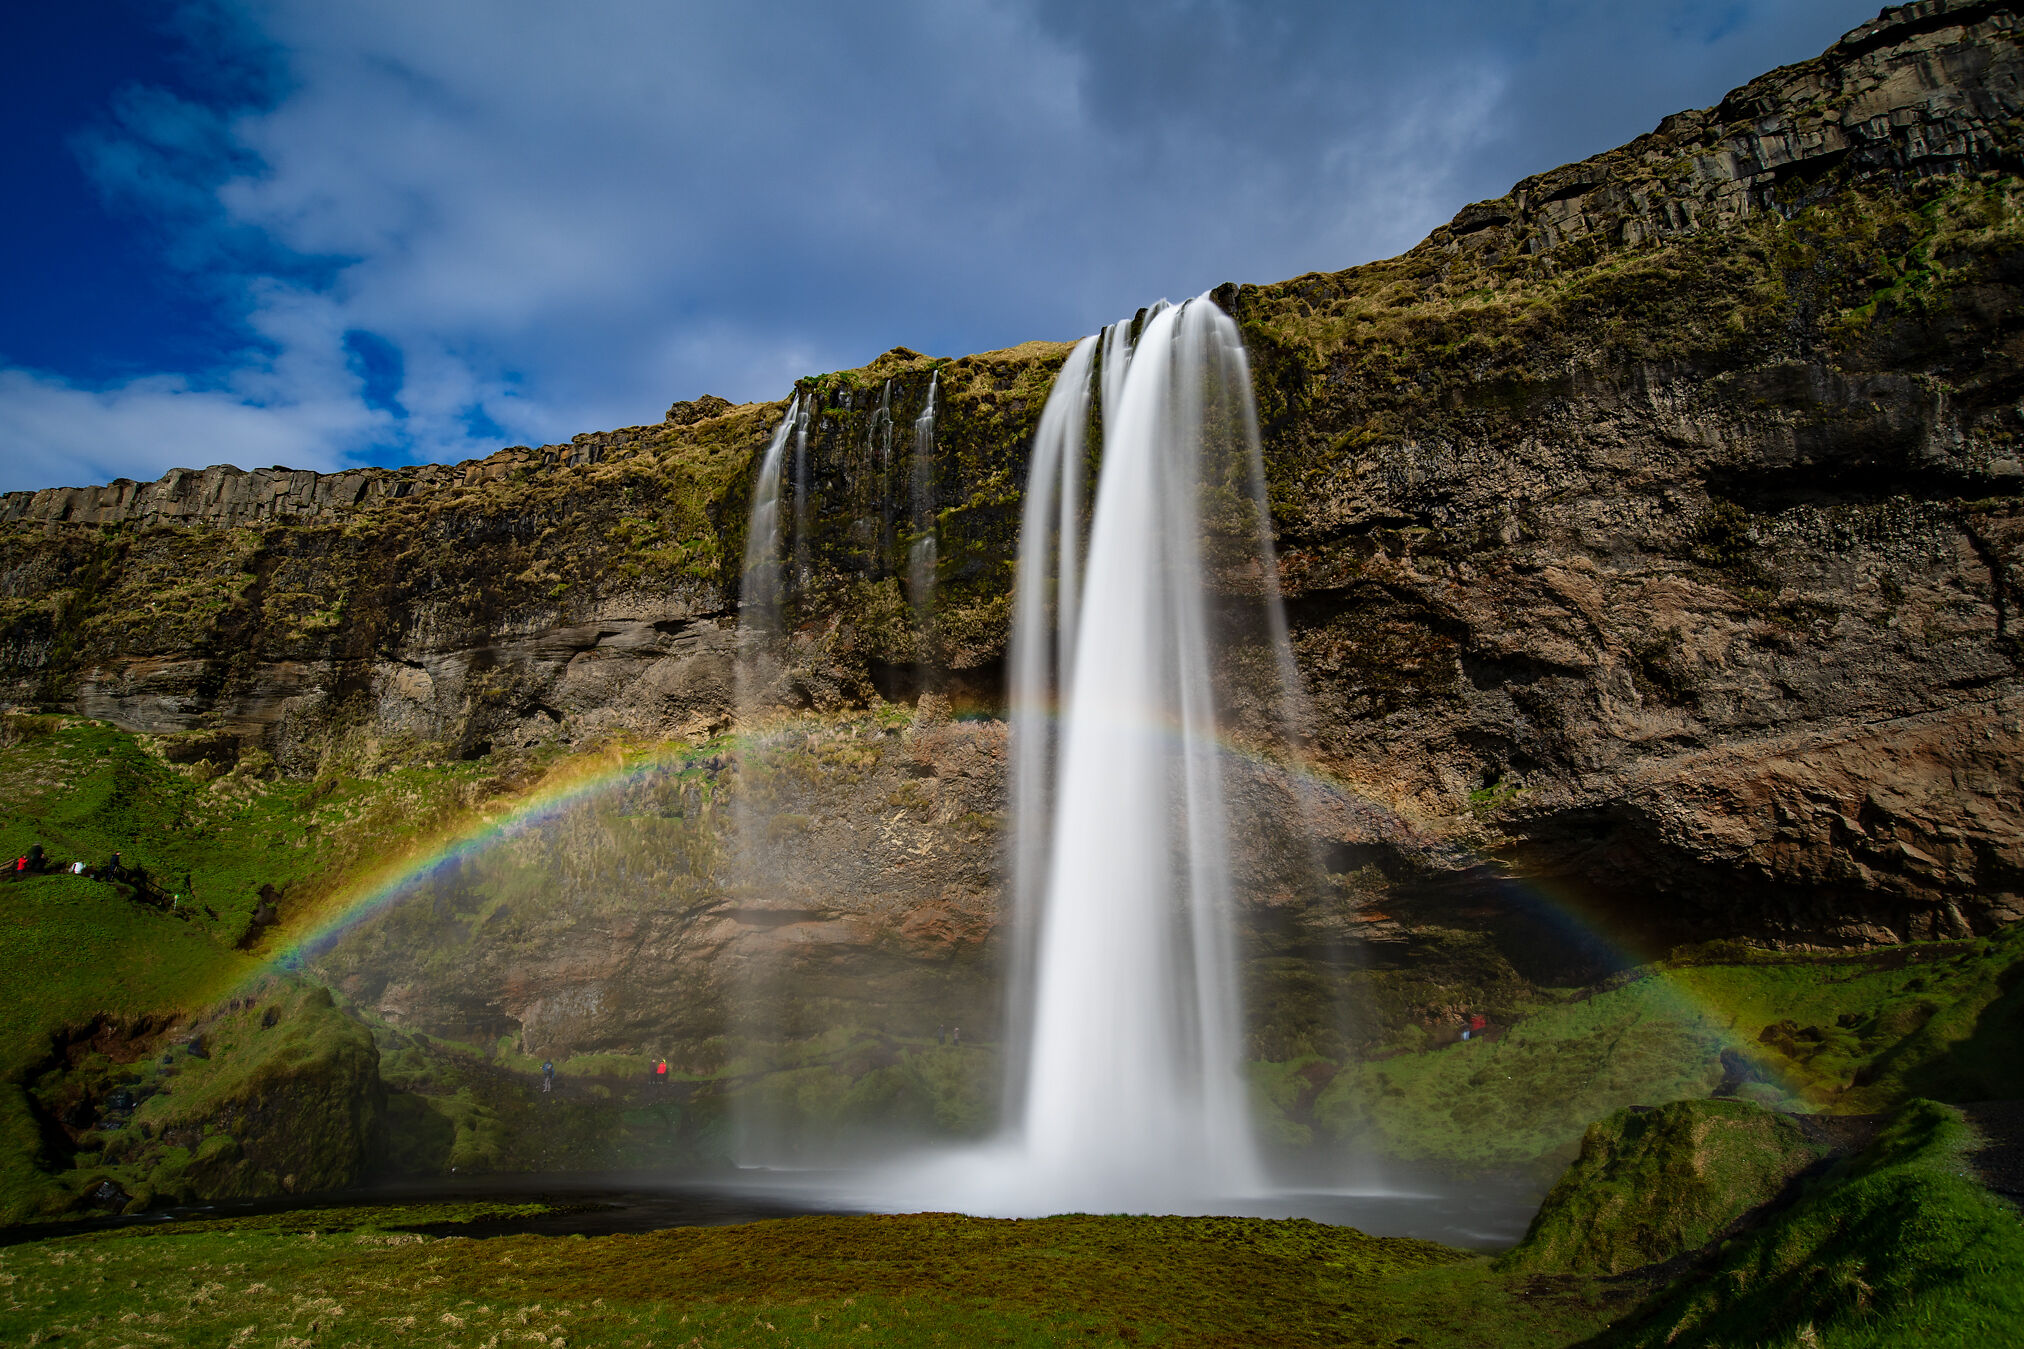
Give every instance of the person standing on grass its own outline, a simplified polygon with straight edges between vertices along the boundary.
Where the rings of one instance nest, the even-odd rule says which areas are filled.
[[[541,1071],[543,1075],[542,1092],[547,1093],[552,1091],[554,1081],[555,1071],[552,1061],[544,1061]]]
[[[654,1079],[657,1085],[664,1088],[668,1079],[668,1061],[663,1057],[658,1060],[654,1070]]]

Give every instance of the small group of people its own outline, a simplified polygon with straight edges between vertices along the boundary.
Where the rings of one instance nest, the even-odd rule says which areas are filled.
[[[1467,1041],[1479,1036],[1488,1029],[1489,1024],[1484,1014],[1464,1012],[1463,1017],[1463,1024],[1460,1034],[1460,1041]]]
[[[42,844],[34,844],[18,857],[7,871],[15,877],[50,874],[66,874],[92,879],[130,885],[150,896],[180,901],[191,888],[190,876],[185,872],[182,892],[165,892],[143,866],[125,864],[120,851],[113,851],[104,865],[93,867],[81,860],[61,864],[52,862]]]
[[[7,874],[15,878],[37,875],[64,874],[97,879],[116,879],[107,868],[92,868],[81,860],[64,863],[54,863],[39,843],[17,857],[11,866],[7,868]],[[114,852],[110,866],[117,867],[119,854]]]
[[[950,1028],[938,1026],[937,1033],[937,1045],[954,1045],[959,1046],[961,1042],[961,1034],[960,1027]]]
[[[658,1086],[665,1087],[669,1079],[669,1063],[665,1057],[661,1057],[651,1065],[649,1072],[650,1080]],[[545,1060],[541,1066],[542,1084],[541,1089],[543,1093],[551,1093],[554,1088],[556,1072],[552,1060]]]

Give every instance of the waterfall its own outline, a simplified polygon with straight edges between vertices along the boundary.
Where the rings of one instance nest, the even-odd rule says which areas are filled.
[[[1045,885],[1038,912],[1023,1144],[1036,1169],[1069,1189],[1138,1207],[1185,1188],[1211,1194],[1244,1194],[1261,1186],[1241,1066],[1240,1012],[1231,935],[1228,813],[1223,798],[1203,546],[1207,489],[1222,482],[1243,421],[1228,414],[1250,403],[1248,371],[1235,325],[1205,298],[1151,312],[1122,372],[1105,370],[1104,443],[1071,669],[1064,686]]]
[[[801,541],[806,537],[804,474],[809,408],[798,393],[790,402],[759,463],[753,480],[739,603],[739,639],[734,678],[740,733],[733,761],[737,779],[730,803],[737,860],[729,874],[731,892],[744,904],[761,906],[778,896],[784,878],[777,860],[765,848],[763,820],[774,806],[760,798],[753,771],[771,757],[775,735],[766,722],[780,695],[787,663],[781,508],[790,441],[797,447],[794,491],[796,582],[805,579]],[[734,962],[730,978],[729,1027],[750,1067],[763,1072],[773,1064],[763,1047],[780,1038],[779,990],[765,965],[747,958]],[[769,1114],[742,1095],[732,1096],[729,1111],[732,1148],[741,1157],[773,1147]]]
[[[1068,1211],[1247,1212],[1271,1193],[1253,1135],[1245,1077],[1234,929],[1232,783],[1241,763],[1225,751],[1220,702],[1293,706],[1289,662],[1247,651],[1233,675],[1234,639],[1284,643],[1283,619],[1250,611],[1221,630],[1239,591],[1272,609],[1270,536],[1249,370],[1236,324],[1205,298],[1159,307],[1077,344],[1063,365],[1037,428],[1022,518],[1011,649],[1012,752],[1006,1129],[995,1143],[916,1160],[873,1181],[879,1203],[1015,1216]],[[1101,402],[1101,459],[1085,557],[1081,547],[1081,480],[1093,393]]]
[[[932,373],[925,406],[915,421],[912,477],[913,525],[915,536],[909,551],[909,592],[921,635],[923,661],[929,658],[926,646],[933,605],[938,557],[937,524],[938,506],[934,467],[934,434],[939,372]]]
[[[1235,933],[1233,855],[1253,878],[1263,843],[1232,820],[1255,820],[1271,789],[1227,742],[1292,729],[1301,704],[1279,601],[1250,373],[1236,324],[1203,296],[1175,307],[1164,302],[1075,345],[1064,362],[1036,429],[1021,519],[1010,653],[1010,883],[1007,903],[1006,1125],[996,1142],[924,1156],[864,1178],[854,1202],[1012,1214],[1082,1211],[1200,1212],[1254,1206],[1270,1193],[1250,1120]],[[755,481],[744,606],[754,636],[740,669],[762,670],[779,606],[779,498],[788,437],[804,447],[809,410],[797,399],[774,434]],[[915,426],[909,582],[925,636],[933,589],[935,377]],[[747,970],[749,1069],[771,1070],[766,1046],[787,1033],[779,978],[756,964]],[[794,889],[774,855],[759,856],[756,815],[743,822],[750,905],[765,907]],[[761,1101],[732,1105],[741,1156],[787,1155]],[[871,419],[867,451],[892,430],[888,411]],[[1100,464],[1088,511],[1083,480],[1094,448]]]
[[[801,408],[797,396],[794,420],[794,577],[797,587],[805,587],[810,577],[810,484],[808,450],[808,409]]]
[[[879,402],[868,420],[864,482],[868,503],[866,521],[868,570],[873,577],[886,574],[892,547],[893,511],[890,485],[893,427],[891,412],[892,379],[884,380]]]
[[[1066,686],[1073,656],[1081,529],[1081,493],[1092,367],[1099,339],[1085,338],[1075,346],[1060,372],[1036,430],[1025,495],[1016,578],[1009,679],[1012,830],[1010,906],[1014,916],[1007,972],[1008,1026],[1029,1023],[1036,925],[1027,917],[1038,913],[1045,886],[1050,833],[1048,814],[1057,749],[1053,713],[1056,690]],[[1005,1064],[1006,1100],[1023,1099],[1027,1064],[1021,1046],[1008,1044]]]
[[[790,436],[800,425],[800,440],[805,448],[805,422],[798,393],[793,399],[761,458],[752,488],[739,601],[740,627],[748,633],[764,635],[777,631],[783,594],[780,563],[780,491],[784,451]],[[802,503],[797,499],[797,515]]]

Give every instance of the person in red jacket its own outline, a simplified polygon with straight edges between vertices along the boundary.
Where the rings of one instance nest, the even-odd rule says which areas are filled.
[[[654,1071],[654,1079],[657,1085],[664,1087],[668,1079],[668,1061],[663,1057],[656,1063]]]

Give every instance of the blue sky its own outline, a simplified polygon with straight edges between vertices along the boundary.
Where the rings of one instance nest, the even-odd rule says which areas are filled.
[[[1807,58],[1876,12],[1873,0],[1426,0],[1422,3],[1020,0],[694,5],[661,0],[68,1],[0,7],[7,202],[0,227],[0,490],[80,484],[216,463],[319,468],[451,460],[659,418],[670,401],[709,392],[740,400],[781,397],[795,376],[860,364],[895,344],[948,355],[1086,332],[1155,298],[1351,265],[1404,250],[1467,202],[1501,194],[1517,178],[1612,147],[1777,65]]]

